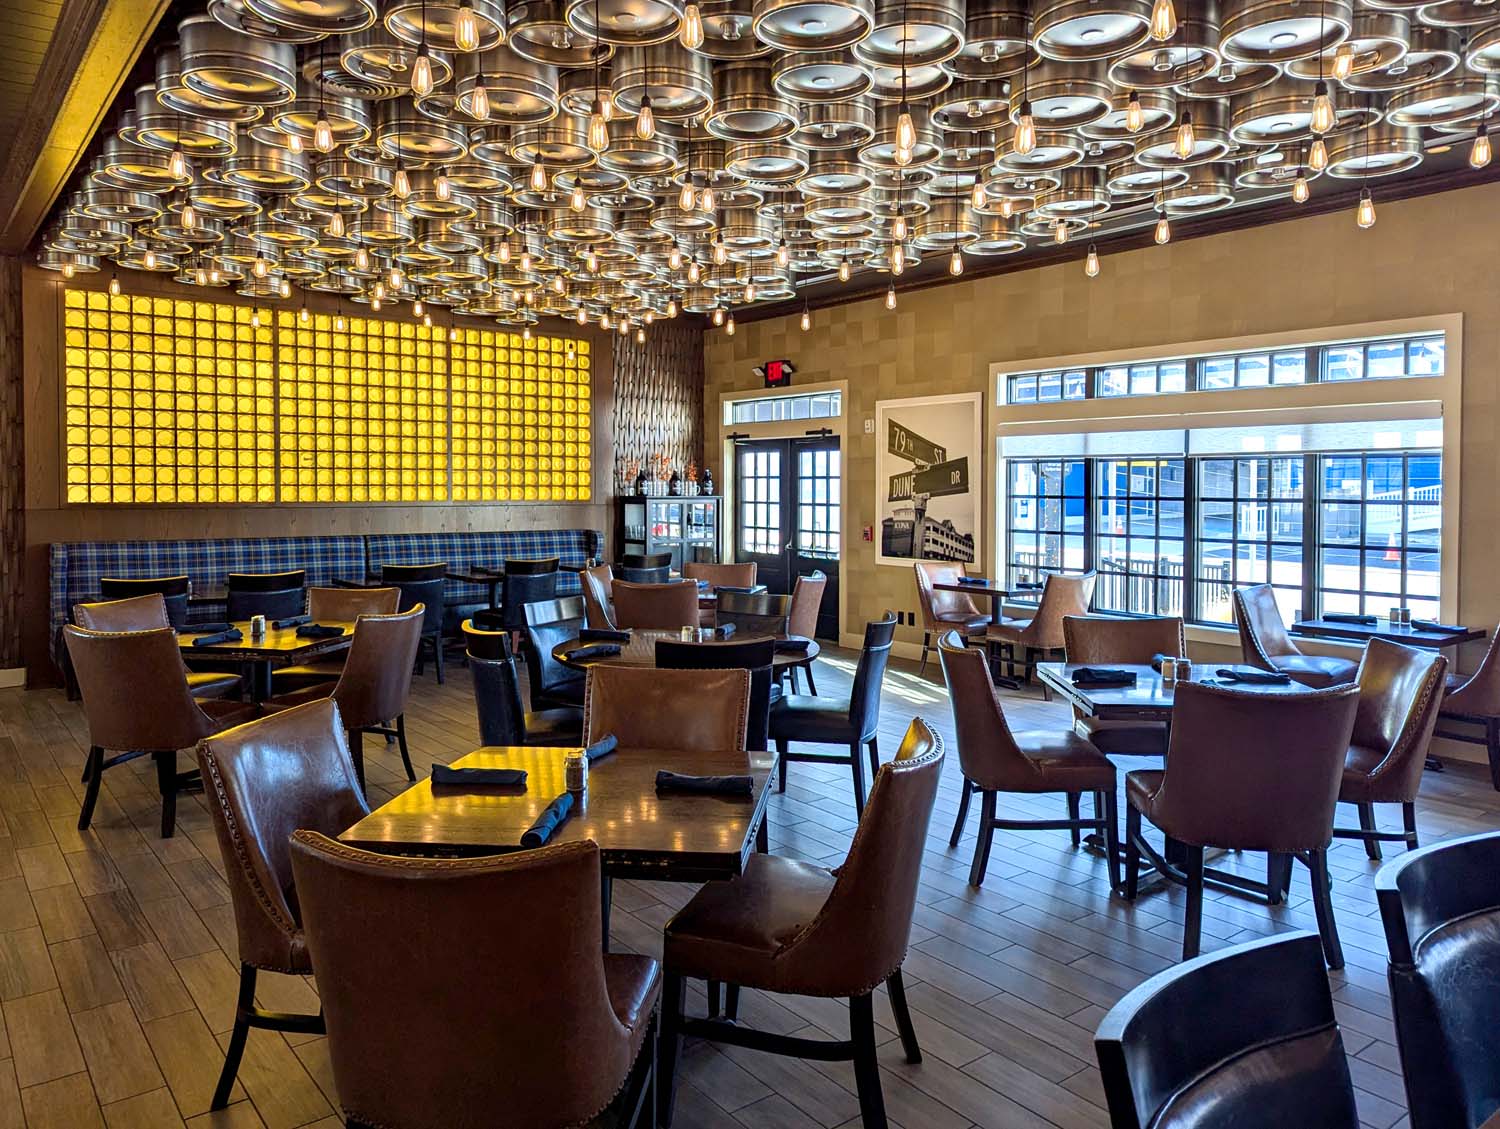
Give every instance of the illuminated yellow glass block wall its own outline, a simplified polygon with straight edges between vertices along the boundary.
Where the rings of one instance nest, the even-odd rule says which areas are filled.
[[[590,497],[591,447],[591,394],[589,342],[542,337],[526,341],[518,334],[498,334],[463,328],[448,345],[452,378],[453,445],[452,478],[454,501],[493,499],[586,500]]]
[[[249,308],[174,298],[111,295],[69,289],[64,300],[64,346],[63,433],[66,499],[75,503],[247,503],[275,501],[273,426],[274,351],[270,327],[253,328]]]
[[[591,359],[588,341],[465,327],[455,331],[397,319],[348,317],[340,329],[331,315],[262,314],[262,327],[252,326],[249,306],[67,289],[64,301],[64,463],[69,503],[343,503],[535,501],[588,501],[591,496]]]

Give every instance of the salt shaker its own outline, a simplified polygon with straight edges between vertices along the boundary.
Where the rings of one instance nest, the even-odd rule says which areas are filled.
[[[1176,680],[1183,682],[1191,681],[1193,669],[1192,664],[1189,659],[1184,657],[1178,659],[1176,665]]]
[[[571,793],[580,793],[585,791],[587,787],[589,761],[585,752],[579,752],[567,753],[564,760],[565,782],[565,790]]]
[[[266,633],[266,617],[262,614],[258,614],[251,617],[250,624],[250,633],[252,639],[263,639]]]
[[[685,625],[680,628],[680,641],[685,642],[692,642],[696,641],[698,628]]]
[[[1178,674],[1178,661],[1174,658],[1165,656],[1161,659],[1160,668],[1161,678],[1164,683],[1171,683],[1177,680]]]

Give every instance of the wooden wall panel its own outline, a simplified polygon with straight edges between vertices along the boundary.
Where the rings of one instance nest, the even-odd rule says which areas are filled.
[[[25,534],[23,430],[23,371],[20,260],[14,256],[0,256],[0,670],[21,665],[21,603]]]
[[[663,455],[675,470],[683,470],[689,462],[703,466],[703,329],[698,319],[656,321],[647,332],[645,344],[637,344],[633,335],[616,335],[614,350],[615,375],[613,488],[627,492],[636,466],[646,469]]]

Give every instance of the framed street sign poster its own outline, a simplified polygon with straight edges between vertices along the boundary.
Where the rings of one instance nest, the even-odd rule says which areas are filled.
[[[876,404],[876,487],[880,508],[877,553],[878,564],[900,565],[915,559],[936,559],[972,563],[980,560],[982,473],[982,393],[975,393],[881,401]]]

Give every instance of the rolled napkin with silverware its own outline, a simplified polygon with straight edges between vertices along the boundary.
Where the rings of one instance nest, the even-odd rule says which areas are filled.
[[[312,617],[308,614],[297,615],[275,619],[271,621],[271,626],[276,629],[282,629],[299,626],[305,624],[311,623]]]
[[[545,845],[561,825],[570,817],[574,804],[574,796],[570,793],[564,792],[550,803],[521,837],[520,845],[527,848],[536,848]]]
[[[725,592],[745,594],[755,594],[757,590],[757,586],[722,585],[716,585],[717,592]]]
[[[1372,614],[1325,612],[1321,618],[1326,622],[1374,626],[1377,622],[1377,617]]]
[[[1430,620],[1413,618],[1410,622],[1410,626],[1418,630],[1432,632],[1452,634],[1462,634],[1468,629],[1460,625],[1452,625]]]
[[[957,578],[957,582],[960,584],[976,586],[988,586],[990,582],[986,577],[969,576],[965,575]]]
[[[193,638],[192,643],[193,647],[206,647],[223,643],[240,641],[243,637],[243,632],[237,628],[229,628],[229,629]]]
[[[804,653],[809,650],[811,640],[804,637],[798,637],[777,638],[774,643],[774,651],[785,653]]]
[[[591,765],[595,762],[614,753],[618,744],[617,738],[612,734],[605,736],[584,749],[585,756]]]
[[[296,632],[297,637],[316,639],[342,636],[345,632],[342,627],[312,623],[297,627]]]
[[[1040,590],[1044,588],[1044,583],[1024,581],[1016,583],[1015,588],[1019,590],[1025,590],[1029,591],[1036,590]]]
[[[582,628],[579,632],[579,640],[594,642],[615,642],[624,643],[631,640],[631,631],[609,628]]]
[[[677,773],[661,769],[657,774],[655,788],[658,793],[724,796],[749,799],[753,794],[754,781],[751,775],[698,776]]]
[[[190,623],[186,627],[184,631],[202,635],[220,633],[234,629],[234,625],[228,621],[222,622]]]
[[[461,768],[434,763],[432,767],[431,782],[433,786],[460,787],[525,787],[528,772],[520,769],[487,767],[469,767]]]
[[[1092,686],[1131,686],[1137,683],[1137,675],[1132,671],[1115,668],[1083,666],[1075,669],[1072,673],[1072,681],[1075,686],[1083,687]]]
[[[567,653],[567,658],[575,660],[582,660],[620,655],[622,649],[619,643],[595,643],[573,649]]]
[[[1289,685],[1292,681],[1291,677],[1285,673],[1261,670],[1257,668],[1218,668],[1215,675],[1226,681],[1257,685]]]

